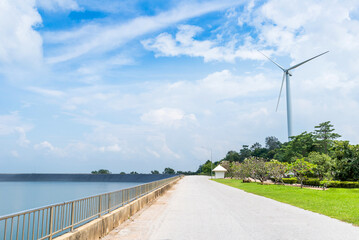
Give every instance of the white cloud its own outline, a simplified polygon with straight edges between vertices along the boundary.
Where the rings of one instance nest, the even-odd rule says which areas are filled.
[[[13,157],[18,158],[19,156],[18,152],[14,150],[13,150],[10,152]]]
[[[32,126],[28,124],[23,123],[21,118],[17,112],[13,112],[13,113],[6,115],[0,115],[0,135],[8,135],[17,134],[18,136],[17,144],[22,147],[26,147],[30,142],[27,138],[26,136],[26,132],[30,131],[32,128]]]
[[[213,95],[217,99],[224,99],[233,98],[241,96],[246,96],[252,93],[257,93],[261,91],[265,91],[271,89],[275,86],[272,81],[262,74],[251,75],[247,76],[238,76],[234,75],[228,70],[223,70],[223,71],[212,73],[210,74],[202,80],[198,81],[198,85],[197,88],[205,94],[209,94]]]
[[[51,155],[55,157],[62,158],[67,157],[67,158],[71,157],[75,154],[80,155],[79,152],[90,150],[87,148],[81,147],[76,143],[68,143],[66,147],[62,148],[54,146],[53,144],[48,141],[44,141],[40,143],[32,145],[34,149],[44,156]],[[82,149],[81,150],[81,151],[78,150]]]
[[[247,74],[238,76],[227,70],[214,72],[203,78],[195,81],[180,81],[171,83],[151,82],[126,85],[106,85],[76,88],[68,90],[65,95],[59,97],[55,96],[50,101],[68,112],[65,113],[77,124],[88,127],[81,139],[76,142],[83,147],[74,147],[66,146],[60,150],[68,157],[77,157],[81,155],[81,159],[91,159],[104,153],[108,157],[114,155],[122,159],[130,159],[134,162],[151,161],[161,166],[167,161],[178,160],[177,164],[181,165],[191,164],[187,160],[193,147],[213,144],[213,149],[220,155],[225,153],[233,140],[243,136],[244,140],[252,133],[253,129],[262,129],[274,123],[263,125],[261,121],[265,117],[273,117],[274,111],[267,110],[268,115],[261,115],[266,112],[267,104],[261,105],[248,102],[245,97],[252,97],[252,95],[260,95],[267,96],[274,88],[273,80],[267,79],[261,74],[252,76]],[[236,135],[232,132],[241,132]],[[261,110],[257,114],[257,108]]]
[[[55,149],[55,148],[51,143],[47,141],[44,141],[38,144],[35,144],[34,147],[35,150],[43,150],[54,151]]]
[[[192,121],[196,121],[196,118],[194,114],[185,114],[181,109],[167,108],[161,108],[159,109],[151,110],[140,117],[142,121],[157,125],[172,126],[178,127],[179,126],[185,122]]]
[[[37,87],[28,87],[27,90],[37,93],[38,93],[45,96],[56,97],[60,97],[64,95],[64,93],[63,91],[48,89]]]
[[[92,60],[85,63],[81,64],[81,66],[77,68],[74,74],[78,75],[77,80],[88,84],[94,84],[102,82],[107,79],[103,77],[108,74],[108,72],[118,69],[118,68],[130,65],[135,65],[135,61],[132,56],[127,56],[124,54],[120,54],[111,57],[107,56],[103,59],[99,60],[99,59]]]
[[[169,11],[160,13],[154,16],[137,17],[125,23],[116,24],[104,26],[91,23],[75,30],[58,32],[49,32],[44,35],[45,41],[50,44],[60,44],[64,47],[60,47],[47,58],[49,63],[56,63],[66,61],[83,55],[91,52],[94,53],[103,53],[119,47],[130,40],[140,36],[163,28],[180,21],[205,14],[213,11],[217,11],[233,5],[237,5],[240,3],[233,1],[220,1],[222,2],[208,1],[210,2],[198,3],[182,3]]]
[[[90,122],[88,119],[86,124],[97,126],[102,126],[103,122],[95,119],[107,113],[116,114],[126,114],[131,118],[137,118],[146,123],[150,123],[155,125],[172,126],[193,126],[197,124],[198,114],[207,116],[213,113],[212,106],[222,101],[234,101],[238,98],[264,93],[274,89],[277,96],[277,87],[280,83],[278,78],[278,81],[266,78],[264,74],[251,75],[245,74],[240,76],[234,75],[230,70],[221,70],[223,71],[214,72],[203,78],[196,81],[180,81],[172,83],[148,82],[146,84],[140,83],[128,85],[99,85],[70,89],[61,97],[54,96],[51,100],[57,104],[64,110],[77,116],[93,117]]]
[[[160,158],[162,156],[157,152],[148,148],[146,148],[147,153],[148,152],[157,158]]]
[[[99,150],[99,151],[104,152],[121,152],[122,150],[122,148],[117,144],[112,144],[114,145],[104,146],[100,147]]]
[[[162,157],[169,160],[172,159],[181,159],[181,156],[172,149],[169,146],[167,137],[164,135],[160,134],[156,136],[149,136],[147,137],[147,141],[152,143],[152,148],[157,149],[156,153]],[[154,151],[152,150],[151,154],[154,154]],[[162,154],[158,154],[159,151]]]
[[[77,0],[80,6],[81,6],[91,11],[99,11],[109,13],[118,13],[127,14],[125,13],[135,14],[137,11],[138,1],[130,0],[123,0],[119,1],[109,0]]]
[[[36,3],[37,7],[44,9],[48,11],[69,10],[81,10],[81,9],[76,1],[77,0],[36,0]]]
[[[33,66],[42,61],[42,40],[40,34],[32,28],[42,23],[41,17],[35,8],[35,0],[2,0],[0,10],[0,63],[5,64],[6,67],[13,64],[22,64],[22,68],[24,64]],[[0,69],[4,72],[6,68]]]
[[[18,143],[19,145],[25,147],[23,146],[28,146],[30,143],[31,142],[27,139],[26,134],[26,130],[22,127],[17,127],[16,126],[15,131],[18,132],[19,136]]]
[[[256,50],[252,43],[253,39],[249,36],[245,36],[241,40],[245,42],[241,47],[237,47],[239,40],[233,39],[225,43],[220,39],[208,40],[195,40],[194,37],[204,30],[198,26],[186,25],[181,25],[177,28],[180,29],[174,37],[167,33],[162,33],[155,38],[142,41],[143,46],[148,50],[154,51],[157,57],[162,56],[174,56],[187,55],[193,57],[203,57],[205,62],[214,61],[219,61],[234,62],[236,58],[247,59],[260,59],[261,55]]]

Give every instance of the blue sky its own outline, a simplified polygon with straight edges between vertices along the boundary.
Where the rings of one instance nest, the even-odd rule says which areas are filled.
[[[238,151],[243,144],[263,143],[266,136],[276,136],[282,141],[286,141],[285,93],[283,94],[277,113],[275,109],[282,73],[278,68],[266,60],[257,50],[263,51],[284,66],[292,65],[329,49],[329,53],[295,70],[291,78],[294,134],[313,130],[314,125],[330,120],[345,140],[358,144],[359,71],[358,66],[359,4],[355,1],[292,1],[289,6],[285,0],[253,1],[183,1],[49,0],[3,0],[0,6],[0,172],[89,172],[94,169],[105,168],[115,172],[128,171],[148,172],[155,169],[162,171],[166,166],[179,170],[196,170],[199,164],[209,158],[211,148],[214,160],[219,160],[230,150]]]

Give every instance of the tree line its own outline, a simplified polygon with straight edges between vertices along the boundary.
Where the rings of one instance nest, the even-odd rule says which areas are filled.
[[[171,174],[169,175],[178,174],[185,174],[188,172],[177,171],[177,173],[174,169],[167,167],[161,173],[157,170],[153,170],[149,173],[154,174]],[[91,174],[112,174],[112,172],[110,170],[106,169],[101,169],[97,170],[91,171]],[[139,174],[139,173],[135,171],[132,171],[128,173],[129,174]],[[118,174],[127,174],[126,172],[121,172]]]
[[[281,143],[276,137],[270,136],[265,138],[265,147],[257,142],[251,145],[243,145],[239,152],[233,151],[229,151],[223,159],[212,164],[216,167],[219,163],[228,170],[227,176],[241,175],[244,178],[250,174],[256,174],[256,179],[263,179],[263,175],[269,176],[278,176],[279,173],[290,173],[296,176],[300,181],[308,177],[315,177],[321,179],[348,181],[359,181],[359,145],[353,145],[348,142],[350,141],[336,140],[342,136],[335,132],[334,126],[328,121],[315,126],[313,132],[304,132],[296,136],[292,136],[288,142]],[[199,167],[198,172],[202,174],[210,174],[212,162],[208,161]],[[253,173],[253,169],[256,169],[256,173]]]

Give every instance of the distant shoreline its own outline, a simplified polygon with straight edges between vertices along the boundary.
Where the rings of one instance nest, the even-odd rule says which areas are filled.
[[[62,181],[85,182],[149,182],[164,179],[175,175],[161,174],[61,174],[53,173],[55,174],[47,173],[23,173],[21,174],[0,174],[0,182],[13,181],[33,181],[37,182],[46,181]]]

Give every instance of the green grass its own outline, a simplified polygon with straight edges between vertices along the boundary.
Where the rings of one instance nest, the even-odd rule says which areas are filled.
[[[295,187],[279,185],[261,185],[258,183],[244,183],[240,180],[230,179],[215,179],[214,181],[233,187],[241,189],[247,192],[259,195],[308,210],[326,215],[359,226],[359,189],[353,189],[331,188],[327,191],[308,189],[300,189],[299,187]]]

